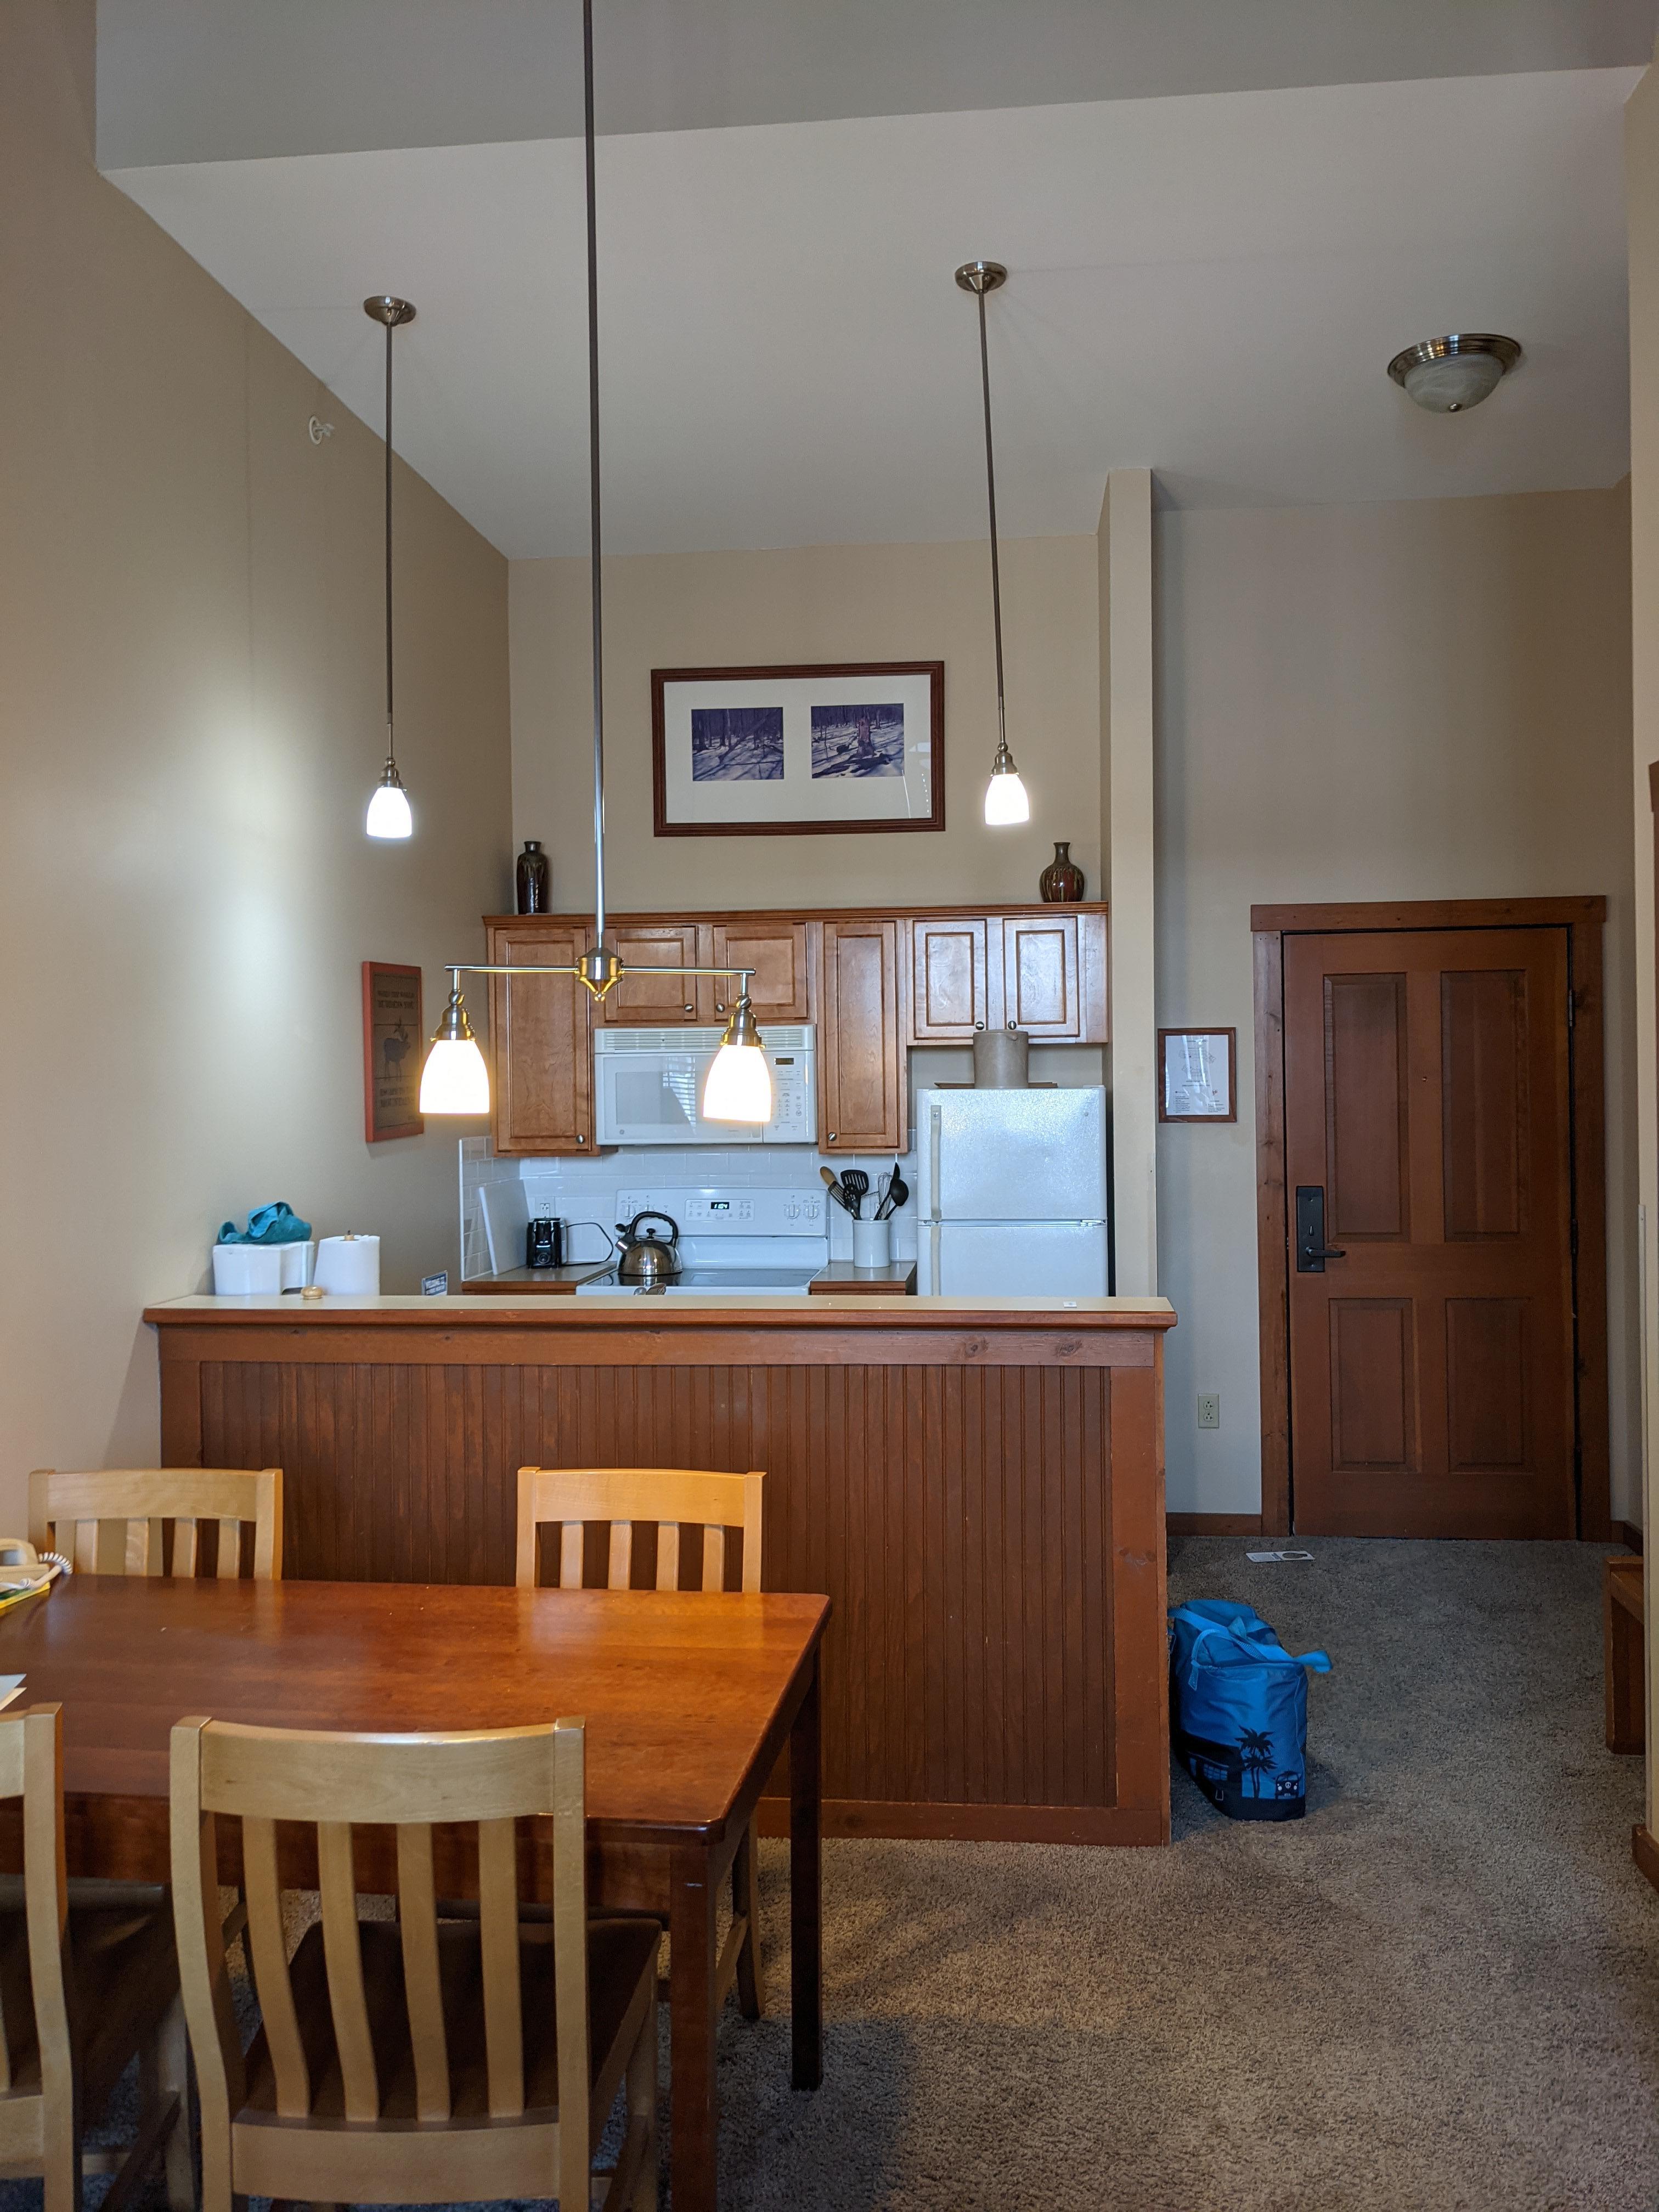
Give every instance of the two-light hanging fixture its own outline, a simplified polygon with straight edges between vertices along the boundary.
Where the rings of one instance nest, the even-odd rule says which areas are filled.
[[[631,965],[605,942],[602,553],[598,329],[598,263],[595,167],[596,143],[592,0],[583,0],[592,623],[593,832],[595,872],[594,938],[592,948],[569,967],[448,963],[452,990],[422,1069],[419,1110],[435,1115],[481,1115],[490,1109],[488,1070],[468,1021],[459,980],[462,973],[506,976],[571,975],[600,1002],[627,976],[650,975],[737,976],[740,992],[705,1082],[702,1112],[709,1120],[763,1125],[774,1111],[771,1075],[748,992],[753,969]],[[388,322],[387,393],[388,731],[390,734],[390,530],[391,406],[390,328]],[[396,779],[388,735],[387,778]]]

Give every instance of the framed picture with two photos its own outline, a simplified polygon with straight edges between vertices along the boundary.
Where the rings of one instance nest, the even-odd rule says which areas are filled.
[[[917,661],[652,671],[654,830],[657,836],[770,835],[944,830],[943,662]]]

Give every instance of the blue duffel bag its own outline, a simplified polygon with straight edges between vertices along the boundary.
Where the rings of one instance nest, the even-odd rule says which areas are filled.
[[[1230,1818],[1279,1821],[1303,1817],[1306,1798],[1307,1669],[1328,1673],[1332,1662],[1322,1649],[1293,1656],[1284,1649],[1273,1628],[1248,1604],[1229,1601],[1194,1601],[1170,1611],[1171,1723],[1175,1749],[1206,1796]]]

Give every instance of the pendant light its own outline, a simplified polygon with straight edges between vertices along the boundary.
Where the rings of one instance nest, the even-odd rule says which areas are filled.
[[[1002,287],[1008,275],[1005,265],[980,258],[957,268],[954,279],[958,287],[974,295],[977,302],[988,485],[999,739],[985,799],[984,817],[988,825],[1000,826],[1024,823],[1030,819],[1030,800],[1006,741],[998,536],[985,302],[987,294]]]
[[[396,763],[393,722],[392,472],[392,334],[395,329],[413,320],[416,311],[410,302],[390,295],[374,295],[364,301],[362,307],[370,319],[384,325],[386,337],[385,468],[385,592],[386,757],[381,780],[370,799],[365,824],[367,836],[380,841],[407,840],[413,833],[410,805]]]
[[[595,896],[593,944],[570,967],[449,963],[452,992],[423,1066],[420,1098],[422,1113],[471,1114],[489,1110],[488,1073],[469,1024],[459,987],[460,974],[573,976],[601,1002],[626,974],[737,976],[740,992],[707,1078],[702,1110],[711,1120],[755,1124],[769,1121],[773,1109],[772,1079],[748,991],[752,968],[630,965],[605,943],[602,553],[599,382],[595,112],[592,0],[583,0],[592,634],[593,822]],[[387,385],[388,453],[388,513],[390,516],[390,320]],[[388,696],[390,692],[390,540],[388,519]],[[404,303],[369,301],[368,312]],[[387,778],[396,779],[388,742]]]

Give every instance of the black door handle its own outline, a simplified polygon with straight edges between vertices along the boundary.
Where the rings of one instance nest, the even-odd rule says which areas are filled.
[[[1297,1186],[1296,1191],[1296,1267],[1297,1272],[1324,1273],[1326,1260],[1346,1256],[1345,1250],[1325,1244],[1325,1191],[1322,1186]]]

